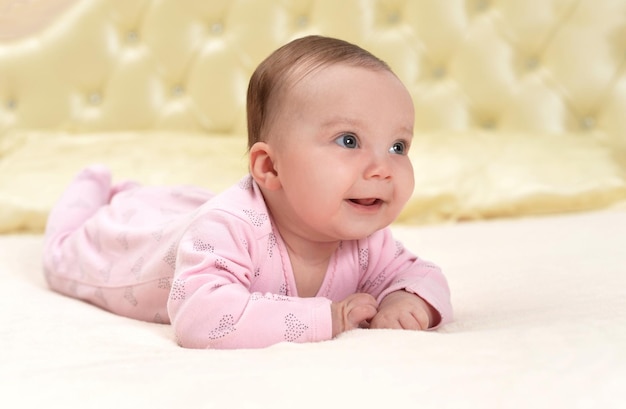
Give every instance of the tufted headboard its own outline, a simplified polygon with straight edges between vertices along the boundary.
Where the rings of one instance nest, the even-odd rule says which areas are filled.
[[[399,222],[423,223],[580,210],[607,206],[626,198],[626,0],[294,0],[93,0],[70,2],[60,15],[36,33],[0,42],[0,233],[18,230],[40,231],[52,203],[72,174],[86,163],[97,161],[109,164],[119,177],[130,177],[146,183],[195,183],[218,191],[237,180],[245,171],[245,97],[248,78],[258,63],[274,49],[294,38],[313,33],[338,37],[357,43],[388,62],[413,95],[416,113],[416,137],[411,155],[415,165],[416,189]]]

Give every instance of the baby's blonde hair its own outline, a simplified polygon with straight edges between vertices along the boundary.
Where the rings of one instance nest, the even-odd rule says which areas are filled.
[[[248,88],[247,99],[248,148],[252,147],[256,142],[264,141],[266,128],[273,107],[278,107],[277,103],[282,91],[288,86],[292,85],[309,73],[321,67],[333,64],[344,64],[376,70],[384,70],[392,72],[389,66],[383,61],[357,45],[338,39],[313,35],[294,40],[281,47],[268,56],[257,68],[251,77]]]

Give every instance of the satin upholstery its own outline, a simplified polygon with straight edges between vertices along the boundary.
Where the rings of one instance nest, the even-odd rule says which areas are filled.
[[[415,196],[400,220],[414,222],[458,220],[572,210],[603,206],[625,198],[626,140],[626,2],[619,0],[376,0],[305,0],[293,1],[267,0],[204,1],[184,0],[78,1],[47,26],[33,35],[0,43],[0,171],[0,200],[18,209],[35,208],[39,218],[29,228],[37,229],[54,195],[79,163],[101,160],[119,165],[122,174],[156,182],[183,181],[196,182],[200,179],[170,168],[159,141],[164,132],[171,132],[170,142],[196,147],[196,136],[207,140],[235,138],[242,143],[233,160],[239,163],[245,152],[245,93],[250,73],[269,52],[293,38],[313,33],[339,37],[361,45],[388,62],[410,91],[415,102],[417,151],[413,151],[418,183]],[[87,141],[131,133],[131,138],[120,141],[130,151],[135,146],[131,139],[141,139],[146,168],[121,154],[105,156],[106,144],[95,149],[101,156],[76,153]],[[17,185],[51,176],[16,172],[34,170],[22,162],[47,145],[62,158],[43,155],[38,167],[57,167],[59,180],[49,180],[45,198],[37,191],[18,191]],[[181,177],[154,178],[147,163],[160,163]],[[230,152],[229,148],[210,148],[206,162]],[[501,162],[508,151],[516,167]],[[63,163],[62,156],[67,155],[74,167]],[[5,218],[26,217],[12,211]],[[198,182],[213,186],[211,177]]]

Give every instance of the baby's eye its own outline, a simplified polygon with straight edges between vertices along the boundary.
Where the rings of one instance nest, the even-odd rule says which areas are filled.
[[[402,141],[396,141],[389,150],[390,153],[402,155],[406,154],[408,149],[407,146],[406,142]]]
[[[358,140],[356,136],[352,134],[344,134],[335,139],[336,143],[341,146],[350,149],[354,149],[358,148],[359,145]]]

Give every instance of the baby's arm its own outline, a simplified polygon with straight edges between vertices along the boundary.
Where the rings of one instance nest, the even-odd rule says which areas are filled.
[[[192,348],[255,348],[268,346],[282,341],[305,342],[328,340],[342,332],[358,327],[363,322],[369,320],[376,314],[377,301],[369,294],[354,294],[337,303],[323,297],[304,298],[254,291],[253,282],[258,279],[255,273],[258,258],[267,259],[267,251],[264,245],[259,248],[254,237],[250,237],[245,224],[219,219],[214,214],[211,219],[198,220],[180,242],[177,257],[177,271],[168,302],[168,310],[178,342],[182,346]],[[282,281],[283,272],[277,264],[275,278]]]
[[[394,240],[389,229],[385,229],[370,237],[368,241],[369,255],[367,272],[360,290],[374,295],[379,301],[378,312],[371,322],[370,328],[430,329],[446,323],[452,321],[452,307],[450,301],[450,293],[447,281],[440,268],[429,262],[420,259],[404,248],[402,244]]]
[[[259,348],[286,341],[295,342],[307,342],[332,339],[331,300],[324,298],[301,298],[284,295],[287,289],[280,290],[283,275],[278,254],[268,255],[266,240],[257,238],[258,230],[254,230],[249,224],[222,212],[214,212],[209,215],[198,216],[179,242],[176,260],[176,271],[168,302],[168,311],[179,345],[190,348]],[[266,280],[264,285],[257,285],[260,279]],[[268,273],[274,268],[275,274]],[[259,270],[263,266],[265,273]]]

